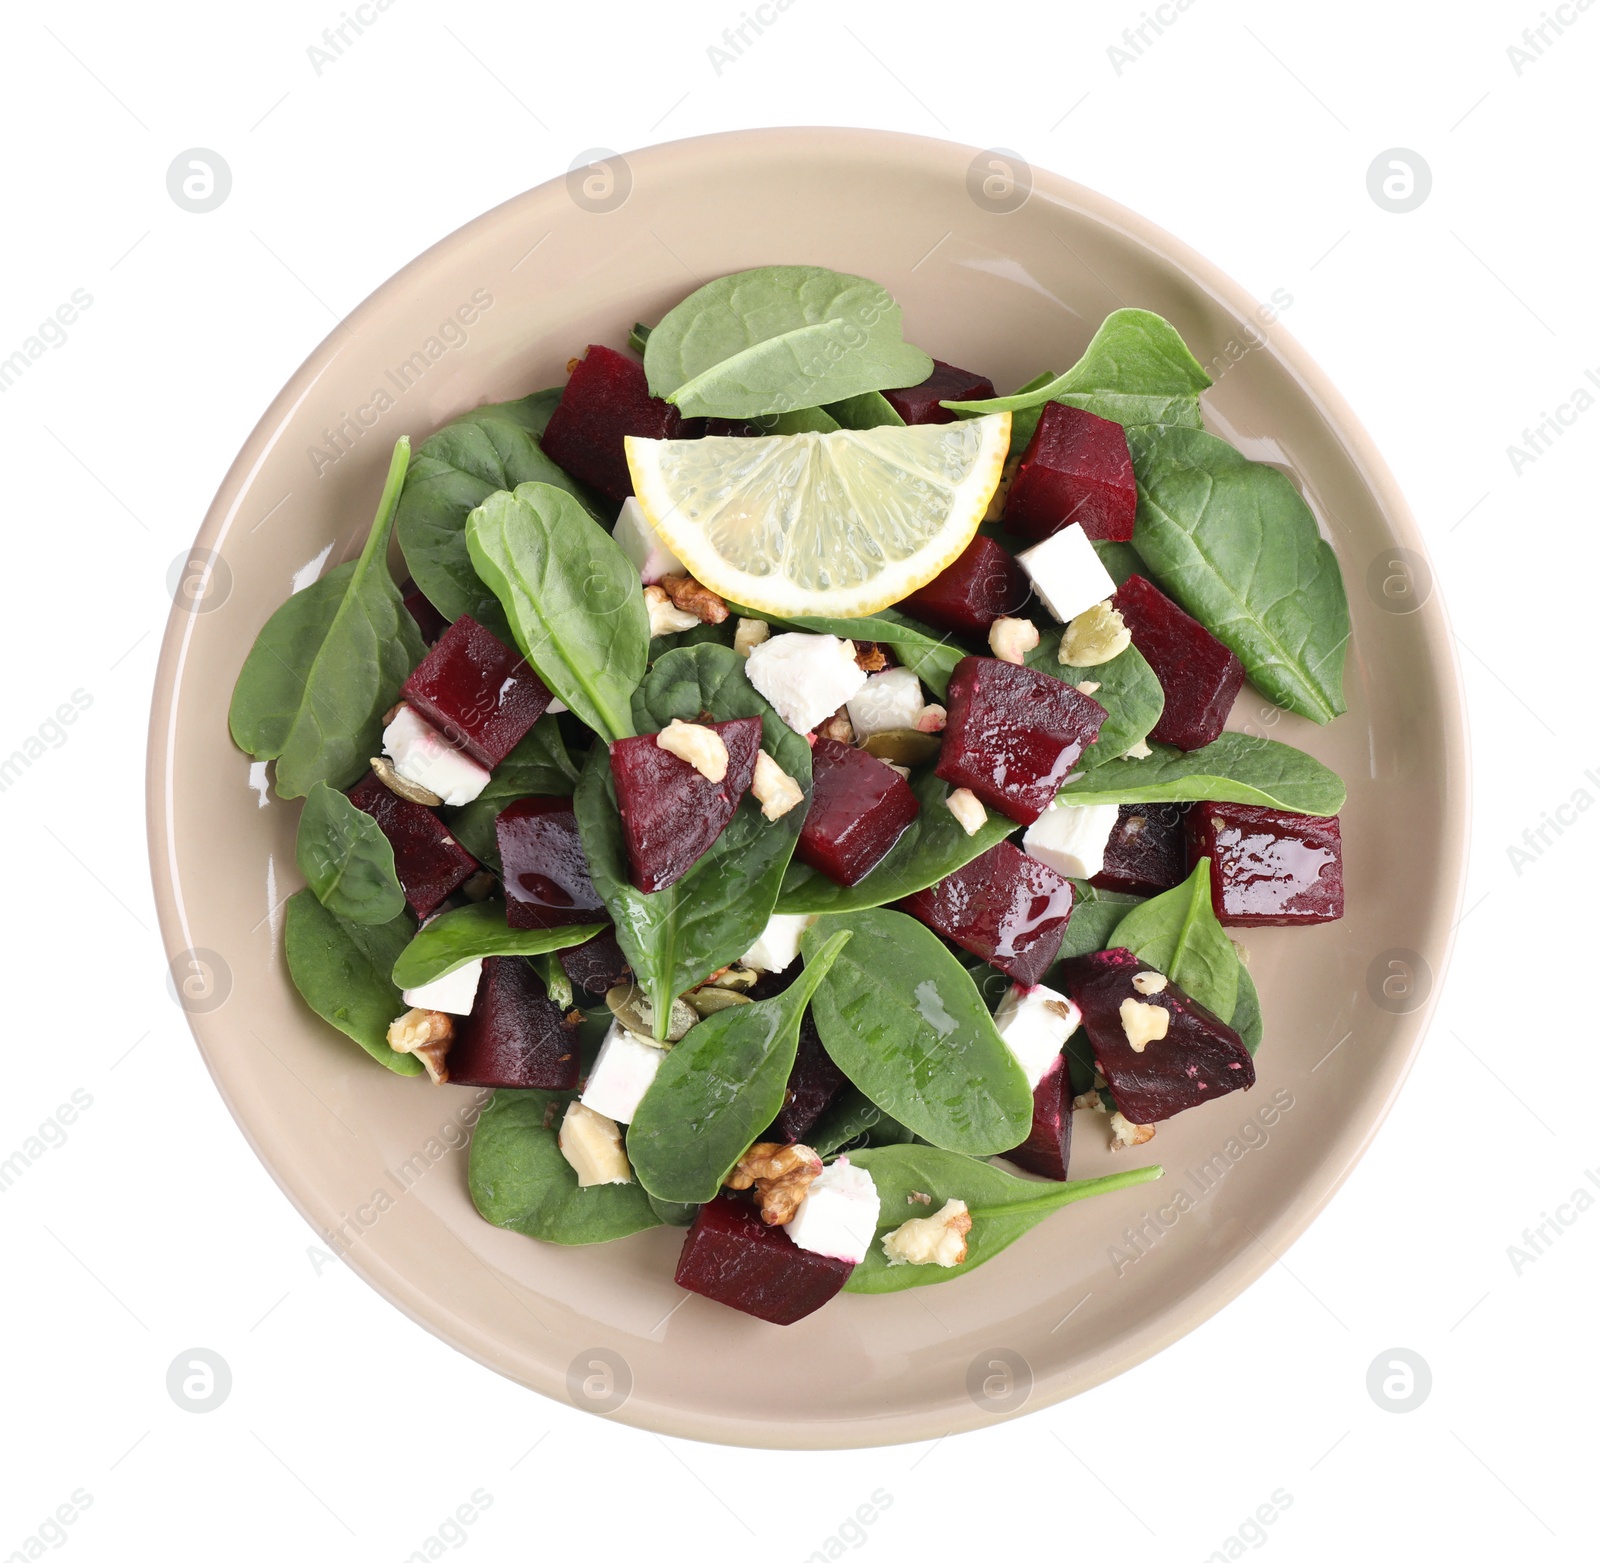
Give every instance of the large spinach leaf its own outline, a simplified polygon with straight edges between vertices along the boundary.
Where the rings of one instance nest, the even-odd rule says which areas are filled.
[[[314,1012],[356,1042],[393,1073],[416,1075],[425,1067],[416,1055],[395,1052],[387,1042],[388,1025],[405,1010],[404,1000],[390,978],[391,968],[413,933],[413,921],[404,913],[387,923],[366,925],[346,920],[324,907],[309,888],[297,893],[287,901],[284,938],[286,959],[293,983]]]
[[[1232,1017],[1238,1000],[1241,964],[1234,946],[1214,914],[1211,897],[1211,859],[1202,858],[1185,883],[1141,903],[1120,922],[1110,940],[1114,947],[1125,948],[1167,976],[1176,985],[1219,1017]]]
[[[1278,741],[1226,731],[1211,744],[1186,753],[1163,745],[1153,745],[1150,757],[1098,766],[1060,791],[1058,801],[1069,804],[1140,803],[1207,801],[1243,803],[1320,816],[1337,814],[1345,801],[1345,785],[1333,771],[1303,752]]]
[[[799,805],[776,821],[766,821],[754,797],[747,795],[714,845],[679,881],[656,893],[641,892],[631,883],[626,849],[606,747],[597,743],[588,756],[574,799],[580,833],[594,883],[614,921],[617,937],[663,1028],[667,1023],[671,999],[744,954],[756,942],[773,910],[805,813]],[[810,796],[810,747],[777,716],[744,676],[744,660],[726,646],[703,644],[667,652],[634,694],[633,719],[642,732],[659,732],[674,718],[692,722],[704,714],[717,721],[760,715],[763,723],[762,746]]]
[[[854,1146],[857,1141],[873,1144],[907,1143],[912,1137],[911,1131],[874,1103],[855,1086],[847,1083],[824,1111],[805,1136],[805,1142],[824,1157]]]
[[[1127,430],[1140,495],[1133,543],[1159,586],[1239,657],[1252,684],[1271,700],[1320,724],[1344,712],[1343,667],[1351,623],[1338,562],[1305,501],[1284,472],[1249,460],[1223,440],[1196,428],[1145,426]]]
[[[542,717],[496,768],[481,794],[469,804],[441,811],[453,834],[474,857],[496,869],[500,865],[495,824],[498,815],[512,802],[528,796],[571,796],[579,772],[567,752],[556,717]]]
[[[1139,897],[1095,888],[1087,881],[1073,879],[1074,901],[1060,953],[1062,960],[1108,948],[1116,927],[1143,901]]]
[[[651,392],[677,405],[686,416],[752,417],[832,404],[866,391],[917,384],[932,372],[932,358],[901,340],[901,311],[884,288],[870,280],[811,266],[768,266],[724,276],[701,287],[669,312],[649,334],[643,355]]]
[[[881,642],[893,649],[900,664],[910,669],[941,698],[946,693],[948,682],[957,664],[970,653],[957,644],[891,608],[865,618],[837,618],[821,616],[799,616],[785,619],[736,605],[729,605],[740,616],[764,619],[778,628],[863,641]]]
[[[509,493],[494,493],[467,518],[466,535],[473,566],[503,604],[518,646],[542,679],[586,725],[611,740],[634,735],[628,703],[646,669],[649,643],[648,615],[637,571],[615,541],[591,519],[569,492],[533,481]]]
[[[505,640],[510,635],[502,606],[476,574],[466,547],[465,526],[468,515],[493,493],[512,490],[524,482],[537,481],[568,490],[591,514],[601,513],[595,497],[545,456],[538,441],[563,392],[559,386],[515,401],[474,408],[423,441],[410,463],[400,501],[395,531],[413,579],[436,608],[449,620],[467,613]]]
[[[571,947],[584,942],[602,931],[604,924],[582,924],[543,929],[514,928],[507,925],[503,902],[487,901],[447,911],[435,917],[417,931],[393,965],[392,978],[396,987],[404,989],[421,987],[479,958],[504,956],[533,956]]]
[[[467,1174],[469,1193],[478,1212],[492,1224],[552,1243],[576,1245],[611,1241],[662,1223],[637,1181],[580,1187],[574,1170],[561,1153],[558,1141],[560,1122],[572,1097],[572,1093],[498,1090],[477,1121],[469,1152]]]
[[[390,922],[406,909],[405,895],[397,876],[393,848],[374,818],[338,791],[319,781],[308,792],[297,831],[296,862],[314,893],[326,909],[353,922],[371,924]]]
[[[801,1018],[816,988],[852,935],[841,929],[808,958],[799,979],[775,997],[718,1011],[700,1021],[663,1059],[628,1128],[628,1152],[640,1182],[657,1199],[700,1204],[713,1198],[731,1169],[783,1105],[787,1081],[795,1060]]]
[[[1088,680],[1100,685],[1089,695],[1107,711],[1096,742],[1084,749],[1078,767],[1086,771],[1118,759],[1135,745],[1144,740],[1160,718],[1165,697],[1158,679],[1143,655],[1131,644],[1111,660],[1093,667],[1068,666],[1058,661],[1060,637],[1048,632],[1027,656],[1025,665],[1075,686]]]
[[[881,909],[822,917],[805,934],[801,948],[809,961],[840,928],[854,935],[816,991],[812,1017],[827,1053],[862,1092],[919,1136],[948,1150],[987,1155],[1013,1148],[1027,1138],[1032,1122],[1032,1096],[1022,1069],[1001,1038],[970,976],[929,929],[906,914]]]
[[[1138,1167],[1100,1178],[1061,1183],[1023,1179],[988,1163],[929,1146],[898,1145],[850,1153],[850,1161],[871,1173],[880,1198],[879,1228],[865,1258],[853,1271],[844,1289],[855,1293],[882,1294],[952,1280],[981,1266],[1055,1211],[1083,1199],[1152,1181],[1164,1175],[1161,1166]],[[964,1200],[972,1217],[965,1260],[958,1266],[889,1264],[880,1240],[908,1220],[936,1212],[950,1198]]]

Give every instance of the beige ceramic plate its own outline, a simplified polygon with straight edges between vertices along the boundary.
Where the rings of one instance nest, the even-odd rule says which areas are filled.
[[[149,760],[149,824],[162,929],[205,1061],[249,1141],[302,1213],[380,1293],[458,1349],[529,1387],[664,1433],[771,1446],[844,1446],[927,1438],[1056,1401],[1122,1372],[1196,1326],[1247,1286],[1304,1230],[1360,1156],[1408,1071],[1442,972],[1463,874],[1467,776],[1458,689],[1445,618],[1403,501],[1370,442],[1320,373],[1238,288],[1166,234],[1068,180],[1035,171],[1027,198],[1001,157],[946,143],[856,130],[772,130],[664,145],[522,195],[449,236],[373,294],[305,362],[247,440],[200,530],[191,592],[172,617],[159,666]],[[1269,709],[1247,689],[1234,722],[1307,747],[1345,776],[1346,920],[1310,931],[1262,930],[1247,937],[1268,1027],[1257,1088],[1165,1124],[1147,1150],[1112,1156],[1100,1117],[1078,1115],[1077,1177],[1160,1155],[1166,1181],[1068,1209],[969,1278],[894,1298],[842,1297],[791,1329],[773,1328],[674,1288],[679,1232],[667,1228],[588,1250],[545,1246],[482,1223],[466,1196],[464,1130],[477,1094],[393,1077],[310,1015],[291,988],[281,957],[282,900],[299,885],[291,850],[299,804],[278,801],[230,742],[224,717],[236,671],[262,622],[291,591],[354,550],[370,519],[394,438],[423,436],[462,410],[562,382],[567,360],[592,341],[621,346],[633,320],[652,321],[699,282],[740,267],[815,262],[883,281],[903,305],[909,339],[1006,387],[1071,363],[1109,309],[1139,304],[1167,315],[1220,382],[1205,400],[1213,428],[1296,475],[1342,561],[1354,615],[1347,716],[1326,730]]]

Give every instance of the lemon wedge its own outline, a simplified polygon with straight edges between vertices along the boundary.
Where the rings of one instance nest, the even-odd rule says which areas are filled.
[[[1005,412],[952,423],[745,438],[722,436],[679,442],[628,436],[624,444],[637,500],[654,530],[696,579],[723,597],[773,616],[865,617],[908,596],[949,566],[970,542],[997,487],[1009,447],[1011,413]]]

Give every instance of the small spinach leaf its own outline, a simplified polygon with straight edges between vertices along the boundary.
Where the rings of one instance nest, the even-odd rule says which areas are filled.
[[[476,1123],[468,1159],[467,1177],[469,1193],[478,1212],[490,1223],[551,1243],[577,1245],[611,1241],[662,1223],[637,1182],[579,1187],[576,1173],[558,1148],[559,1127],[572,1093],[498,1089]]]
[[[1320,533],[1310,508],[1284,472],[1250,460],[1224,441],[1200,429],[1149,425],[1127,430],[1140,495],[1133,543],[1158,585],[1239,657],[1252,684],[1273,702],[1324,725],[1344,711],[1343,668],[1350,631],[1349,612],[1338,560]]]
[[[809,961],[841,927],[854,935],[820,985],[813,1000],[812,1017],[827,1053],[859,1089],[917,1135],[948,1150],[987,1155],[1013,1148],[1027,1138],[1032,1122],[1033,1099],[1021,1067],[1002,1040],[970,976],[929,929],[904,913],[867,910],[821,918],[805,934],[801,948]]]
[[[1242,1040],[1248,1052],[1253,1056],[1257,1051],[1263,1038],[1263,1020],[1258,991],[1246,968],[1241,961],[1238,974],[1238,998],[1232,1017],[1229,1023]]]
[[[829,405],[826,410],[839,427],[861,430],[884,426],[904,426],[904,420],[889,401],[878,390],[871,390]]]
[[[556,717],[548,715],[540,719],[496,768],[481,794],[470,803],[441,811],[452,833],[476,859],[498,869],[499,859],[495,822],[499,814],[512,802],[528,796],[571,796],[579,772],[567,752]]]
[[[1161,973],[1220,1018],[1233,1016],[1238,998],[1241,964],[1233,944],[1215,916],[1211,901],[1210,858],[1202,858],[1185,883],[1143,902],[1123,919],[1113,934],[1114,947],[1125,948]]]
[[[825,1158],[864,1140],[870,1144],[906,1143],[912,1138],[911,1131],[880,1108],[854,1085],[846,1084],[804,1137],[804,1141]]]
[[[686,416],[752,417],[830,404],[869,390],[918,384],[932,372],[932,358],[901,340],[901,311],[885,289],[870,280],[811,266],[767,266],[724,276],[699,288],[664,317],[646,340],[644,359],[651,392],[677,405]]]
[[[649,1205],[660,1221],[667,1225],[686,1228],[692,1225],[700,1208],[699,1204],[662,1200],[652,1195],[647,1194]]]
[[[1055,1211],[1083,1199],[1152,1181],[1164,1175],[1161,1166],[1140,1167],[1099,1178],[1064,1183],[1023,1179],[988,1163],[929,1146],[897,1145],[851,1153],[850,1161],[870,1172],[880,1198],[879,1226],[865,1259],[854,1269],[844,1289],[853,1293],[884,1294],[955,1279],[981,1266]],[[889,1264],[880,1240],[908,1220],[935,1212],[950,1198],[965,1200],[972,1218],[965,1260],[958,1266]]]
[[[1078,767],[1086,771],[1119,759],[1136,744],[1144,740],[1160,718],[1165,698],[1159,680],[1142,654],[1131,644],[1111,660],[1093,667],[1076,667],[1058,662],[1060,636],[1047,632],[1037,647],[1027,654],[1025,665],[1075,686],[1089,680],[1100,686],[1089,695],[1107,711],[1095,743],[1084,749]]]
[[[1065,959],[1109,948],[1111,937],[1120,922],[1144,902],[1139,897],[1095,888],[1086,881],[1073,879],[1074,901],[1059,957]]]
[[[521,484],[513,493],[494,493],[467,518],[466,538],[473,565],[503,604],[518,646],[540,677],[584,724],[611,740],[634,735],[628,702],[646,668],[649,642],[648,616],[637,571],[617,544],[565,490],[534,482]]]
[[[845,639],[880,642],[892,647],[900,664],[909,668],[941,698],[945,694],[950,676],[959,662],[970,653],[948,637],[940,638],[935,632],[891,608],[866,618],[836,618],[820,616],[801,616],[783,619],[730,603],[730,609],[741,616],[764,619],[781,629],[832,635]]]
[[[801,1018],[817,987],[851,934],[840,930],[810,955],[798,980],[774,997],[716,1012],[700,1021],[663,1059],[628,1128],[628,1152],[642,1186],[657,1198],[697,1204],[713,1199],[728,1173],[783,1105],[787,1081],[795,1060]]]
[[[308,792],[297,831],[296,862],[319,901],[329,910],[355,923],[373,924],[390,922],[405,910],[405,896],[397,876],[392,846],[373,817],[357,807],[342,793],[318,781]]]
[[[545,929],[512,928],[506,924],[504,903],[488,901],[443,912],[417,931],[393,965],[392,976],[396,988],[417,988],[442,977],[475,959],[499,956],[531,956],[572,947],[593,937],[603,929],[603,924],[584,924]]]
[[[400,993],[389,977],[391,969],[415,928],[406,913],[385,924],[352,923],[324,907],[309,888],[296,893],[286,904],[284,943],[286,960],[294,985],[315,1013],[356,1042],[392,1072],[406,1076],[421,1073],[424,1066],[416,1055],[396,1053],[387,1042],[388,1025],[406,1009]]]

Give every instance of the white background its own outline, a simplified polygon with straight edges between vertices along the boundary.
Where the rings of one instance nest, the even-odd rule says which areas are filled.
[[[870,6],[798,0],[720,74],[706,52],[740,16],[739,1],[622,7],[397,2],[319,74],[306,53],[341,9],[327,3],[39,8],[8,23],[0,358],[81,287],[93,305],[0,400],[9,625],[0,752],[21,744],[79,689],[93,704],[0,799],[7,845],[6,1082],[0,1093],[0,1159],[79,1090],[93,1102],[5,1193],[0,1555],[46,1544],[83,1558],[406,1559],[481,1488],[475,1524],[444,1536],[478,1559],[584,1554],[797,1559],[863,1549],[879,1560],[999,1550],[1173,1561],[1260,1549],[1296,1559],[1585,1553],[1591,1533],[1598,1206],[1520,1267],[1507,1251],[1599,1168],[1591,946],[1600,816],[1584,811],[1518,864],[1507,851],[1579,790],[1600,798],[1594,693],[1594,468],[1600,412],[1574,409],[1562,438],[1517,471],[1507,450],[1600,370],[1591,161],[1600,13],[1578,12],[1518,71],[1507,53],[1541,6],[1347,2],[1335,9],[1199,0],[1118,73],[1108,55],[1140,3]],[[166,582],[235,450],[280,384],[344,311],[442,234],[599,146],[620,148],[744,125],[875,125],[1007,148],[1119,199],[1196,247],[1258,296],[1293,294],[1283,319],[1353,403],[1410,496],[1455,622],[1474,736],[1476,819],[1466,913],[1445,997],[1417,1069],[1378,1143],[1310,1235],[1226,1312],[1122,1380],[1039,1414],[937,1444],[833,1455],[773,1455],[665,1441],[531,1396],[417,1329],[342,1266],[314,1266],[315,1238],[259,1166],[213,1091],[166,983],[147,879],[140,782],[152,668],[169,603]],[[233,1392],[214,1413],[186,1414],[166,1393],[167,1364],[194,1345],[227,1359]],[[198,216],[168,198],[167,165],[197,145],[221,152],[234,176],[227,202]],[[1422,154],[1434,183],[1421,207],[1395,215],[1368,196],[1368,164],[1394,146]],[[1369,1363],[1394,1346],[1422,1354],[1432,1393],[1407,1415],[1380,1409],[1365,1388]],[[1240,1535],[1258,1505],[1275,1502],[1275,1523]],[[81,1488],[71,1527],[45,1524]]]

